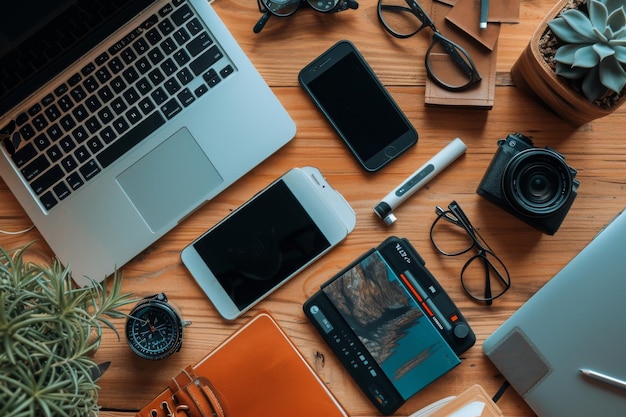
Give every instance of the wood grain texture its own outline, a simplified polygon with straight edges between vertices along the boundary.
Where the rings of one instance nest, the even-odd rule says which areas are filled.
[[[366,417],[378,415],[306,320],[301,309],[302,303],[339,270],[391,234],[408,238],[469,321],[478,338],[476,345],[463,355],[462,364],[417,394],[395,413],[403,417],[440,398],[461,392],[477,382],[493,395],[504,381],[482,353],[483,340],[591,240],[625,205],[624,190],[626,183],[626,113],[623,109],[610,116],[574,129],[512,86],[509,71],[544,14],[553,6],[555,0],[521,0],[520,24],[502,26],[497,65],[498,74],[494,108],[490,111],[424,107],[424,53],[431,38],[427,31],[405,41],[392,38],[381,29],[376,16],[376,0],[361,0],[359,9],[326,16],[305,8],[289,19],[271,18],[261,34],[251,32],[260,15],[255,0],[215,0],[213,5],[297,124],[298,130],[294,140],[123,267],[124,289],[140,296],[163,290],[192,324],[186,329],[182,351],[167,360],[156,364],[135,358],[124,341],[108,331],[96,358],[114,362],[100,382],[101,417],[130,417],[157,394],[181,368],[201,358],[259,310],[255,309],[233,323],[221,319],[180,262],[180,249],[291,167],[310,165],[320,168],[330,183],[345,196],[357,213],[357,228],[343,243],[257,306],[273,314],[351,416]],[[341,38],[354,41],[421,135],[417,146],[373,176],[362,171],[297,84],[297,71]],[[540,233],[476,195],[475,190],[495,152],[497,139],[518,131],[533,137],[536,147],[552,146],[564,154],[569,165],[577,169],[581,184],[577,198],[559,231],[552,237]],[[443,258],[434,251],[428,237],[436,205],[446,206],[453,199],[459,202],[475,226],[511,271],[512,286],[509,292],[490,307],[471,302],[461,290],[458,278],[464,259]],[[371,212],[374,204],[401,181],[454,138],[461,137],[468,146],[468,152],[396,211],[398,222],[388,228]],[[29,227],[29,220],[0,179],[0,229],[17,230]],[[53,255],[36,230],[17,236],[0,235],[0,245],[8,249],[35,240],[33,257],[50,260]],[[531,417],[535,415],[510,388],[498,403],[507,417]]]

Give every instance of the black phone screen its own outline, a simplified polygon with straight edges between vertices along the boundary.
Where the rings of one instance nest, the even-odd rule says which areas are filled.
[[[392,144],[399,138],[413,129],[402,116],[373,74],[363,64],[355,52],[351,51],[308,83],[308,88],[348,144],[361,160],[366,162]]]
[[[330,243],[284,182],[279,180],[206,234],[193,245],[195,249],[239,309],[244,309],[254,302],[329,247]]]

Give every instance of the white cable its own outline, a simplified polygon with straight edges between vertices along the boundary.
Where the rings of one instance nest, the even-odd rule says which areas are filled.
[[[26,229],[12,232],[13,231],[7,231],[0,229],[0,233],[2,234],[11,235],[18,235],[26,233],[33,229],[36,226],[32,225]]]

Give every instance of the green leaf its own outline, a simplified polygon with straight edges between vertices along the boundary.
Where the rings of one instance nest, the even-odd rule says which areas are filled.
[[[555,35],[565,43],[580,44],[595,43],[598,39],[592,38],[590,34],[593,33],[593,28],[587,16],[577,10],[570,10],[563,13],[558,17],[549,22],[548,25]]]
[[[557,51],[554,58],[556,61],[571,66],[574,64],[575,56],[576,53],[581,46],[577,44],[575,45],[568,44],[560,47]]]
[[[593,0],[588,4],[589,16],[589,20],[592,26],[598,29],[600,32],[605,33],[607,26],[608,11],[605,5],[598,1]]]
[[[602,85],[611,90],[617,93],[620,93],[626,84],[626,71],[614,57],[610,57],[600,62],[599,71],[599,75]]]
[[[591,102],[593,102],[599,99],[606,94],[607,90],[600,81],[599,74],[599,66],[591,69],[583,79],[582,83],[582,87],[583,93],[587,99]]]
[[[608,17],[606,22],[608,27],[610,27],[615,34],[626,26],[626,13],[623,8],[619,8],[621,9],[614,10]]]
[[[601,61],[610,56],[615,55],[615,51],[614,48],[604,44],[595,44],[591,46],[592,50],[596,53],[599,58],[600,62]]]

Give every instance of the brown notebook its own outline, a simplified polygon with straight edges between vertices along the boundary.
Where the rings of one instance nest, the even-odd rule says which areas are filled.
[[[199,362],[191,367],[198,377],[205,377],[211,384],[220,401],[224,416],[241,417],[347,417],[345,411],[271,316],[267,313],[260,313],[253,318]],[[140,417],[164,417],[168,415],[162,404],[164,401],[173,404],[168,407],[174,411],[176,404],[172,399],[173,391],[168,387],[136,415]]]

